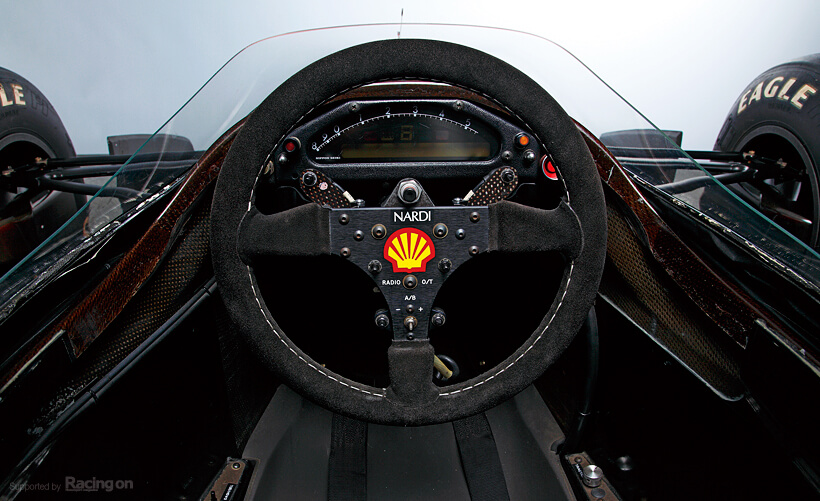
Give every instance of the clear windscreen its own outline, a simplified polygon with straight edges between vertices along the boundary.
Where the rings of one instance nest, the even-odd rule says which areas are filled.
[[[657,129],[645,117],[567,50],[545,38],[511,30],[472,26],[413,24],[378,24],[317,29],[274,36],[251,44],[235,55],[218,71],[158,130],[154,137],[109,179],[99,189],[71,219],[2,277],[0,290],[0,316],[37,284],[49,278],[86,249],[107,236],[142,207],[180,181],[202,153],[233,125],[243,118],[286,79],[313,61],[347,47],[371,41],[401,37],[442,40],[469,46],[491,54],[518,68],[544,87],[573,118],[598,137],[613,131]],[[712,224],[731,232],[810,287],[820,290],[820,255],[758,212],[722,185],[671,141],[664,139],[662,144],[638,151],[621,151],[615,155],[633,160],[623,162],[644,184],[667,195]],[[186,138],[191,142],[166,140],[175,136]],[[679,182],[692,179],[688,185]]]

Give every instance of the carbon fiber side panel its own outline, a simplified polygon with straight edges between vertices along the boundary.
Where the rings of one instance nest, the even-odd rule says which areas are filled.
[[[647,252],[624,215],[610,200],[607,209],[609,236],[606,267],[600,290],[601,295],[657,343],[686,366],[725,400],[738,400],[744,395],[736,361],[730,352],[730,348],[719,328],[700,311],[665,275],[659,267],[647,259]]]
[[[190,299],[191,292],[211,275],[208,230],[210,203],[209,197],[193,213],[175,247],[147,284],[114,322],[106,329],[97,342],[91,345],[83,356],[77,360],[65,382],[48,403],[34,425],[33,430],[46,428],[54,421],[80,391],[106,374],[152,334]]]

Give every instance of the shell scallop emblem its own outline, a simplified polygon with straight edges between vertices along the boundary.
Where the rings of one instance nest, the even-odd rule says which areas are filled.
[[[422,231],[415,228],[403,228],[395,232],[387,238],[384,249],[384,258],[393,264],[393,272],[404,272],[409,273],[426,271],[426,265],[435,255],[435,248],[430,237]]]

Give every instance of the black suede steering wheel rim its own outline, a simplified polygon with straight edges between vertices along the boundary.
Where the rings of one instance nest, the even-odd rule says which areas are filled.
[[[593,159],[573,121],[542,87],[509,64],[475,49],[440,41],[401,39],[367,43],[338,52],[309,65],[282,84],[248,117],[227,155],[216,186],[211,214],[211,245],[215,272],[223,301],[239,331],[266,366],[293,389],[328,409],[362,420],[384,424],[417,425],[445,422],[479,413],[511,397],[533,382],[565,349],[579,329],[595,297],[603,269],[606,243],[605,205],[600,180]],[[255,185],[268,154],[303,117],[320,104],[348,90],[368,83],[405,79],[444,82],[470,89],[500,103],[527,124],[555,161],[566,194],[564,202],[573,211],[580,227],[580,250],[567,265],[557,296],[536,330],[518,350],[500,364],[471,380],[437,389],[435,395],[414,402],[396,396],[390,389],[374,388],[344,378],[319,365],[290,341],[270,314],[261,297],[253,269],[241,260],[238,249],[238,228],[253,205]],[[432,356],[432,347],[423,354],[417,349],[411,356]],[[399,345],[389,356],[404,356]]]

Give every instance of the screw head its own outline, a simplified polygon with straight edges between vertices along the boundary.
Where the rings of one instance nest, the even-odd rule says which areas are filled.
[[[318,181],[318,177],[314,172],[310,171],[305,171],[302,176],[302,181],[305,186],[310,187],[315,186]]]
[[[352,102],[354,103],[350,103],[349,108],[350,111],[353,112],[358,112],[360,108],[360,104],[356,102]]]
[[[502,152],[501,156],[503,160],[508,161],[512,159],[513,157],[512,151],[511,153],[509,150]]]
[[[351,251],[349,248],[345,247],[343,247],[340,251],[340,255],[343,257],[347,258],[350,257],[351,253]]]
[[[377,224],[372,227],[371,231],[371,235],[376,239],[381,239],[385,238],[386,234],[386,229],[384,225],[381,224]]]
[[[444,258],[439,261],[438,265],[438,269],[442,272],[446,273],[447,272],[452,268],[452,261],[447,258]]]
[[[437,312],[432,317],[431,321],[434,326],[439,327],[443,326],[446,322],[446,318],[444,314],[443,313]]]
[[[471,246],[468,251],[471,256],[474,256],[478,254],[479,252],[479,248],[476,246]]]
[[[343,225],[344,225],[348,224],[349,220],[350,220],[348,215],[345,213],[344,213],[339,216],[339,222]]]
[[[470,221],[474,223],[478,222],[480,219],[480,215],[479,213],[474,211],[473,213],[472,211],[469,217]]]
[[[452,204],[455,206],[461,206],[463,202],[463,199],[459,197],[457,197],[452,200]]]
[[[465,238],[466,234],[465,230],[463,229],[459,229],[457,230],[456,231],[456,238],[460,240],[462,240]]]
[[[379,273],[382,269],[382,264],[377,260],[371,260],[368,264],[368,269],[371,273],[375,274]]]
[[[507,184],[512,184],[515,180],[515,172],[510,168],[504,168],[501,173],[500,176],[503,182]]]
[[[445,224],[441,223],[439,223],[434,226],[433,231],[434,236],[438,238],[444,238],[448,233],[448,228]]]
[[[362,241],[364,237],[364,233],[360,230],[357,230],[354,234],[354,239],[357,241]]]
[[[232,464],[232,468],[235,470],[237,470],[241,468],[241,464],[237,462],[235,462]]]

